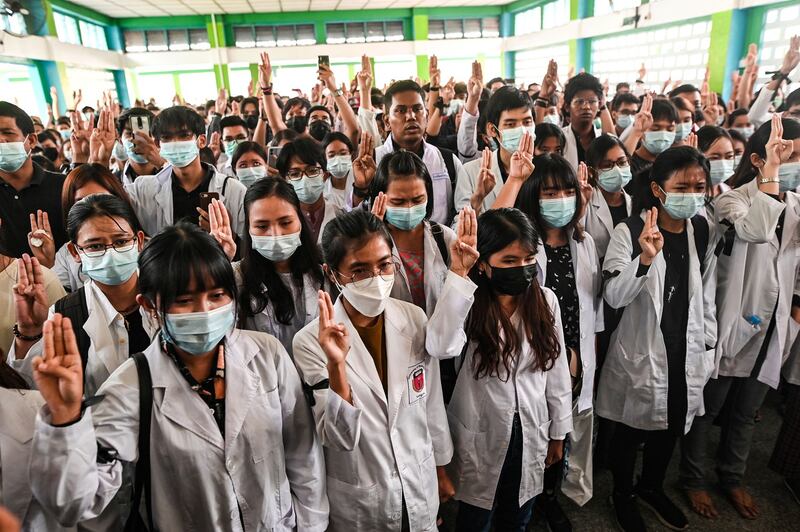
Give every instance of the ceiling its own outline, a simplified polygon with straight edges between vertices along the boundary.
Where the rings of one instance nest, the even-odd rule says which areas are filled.
[[[154,16],[249,13],[342,10],[381,9],[394,8],[472,6],[489,6],[510,4],[512,0],[265,0],[106,0],[71,0],[74,4],[79,4],[114,18]]]

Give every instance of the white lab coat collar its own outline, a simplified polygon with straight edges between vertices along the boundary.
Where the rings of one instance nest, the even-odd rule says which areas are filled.
[[[332,203],[327,200],[324,200],[324,210],[323,219],[320,228],[319,234],[317,240],[317,242],[321,247],[322,243],[322,237],[324,232],[325,226],[339,214],[340,210]]]
[[[599,186],[594,187],[590,202],[598,214],[598,217],[609,234],[613,233],[614,224],[609,205],[605,199]],[[626,206],[626,212],[631,213],[632,198],[625,190],[622,191]]]
[[[578,168],[578,157],[577,144],[578,140],[575,136],[572,126],[568,124],[562,128],[564,134],[566,139],[566,143],[564,147],[564,156],[577,173]],[[602,129],[595,128],[594,131],[595,139],[602,134]]]

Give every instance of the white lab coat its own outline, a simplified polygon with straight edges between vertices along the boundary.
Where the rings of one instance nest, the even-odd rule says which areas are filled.
[[[133,184],[125,187],[138,218],[146,234],[153,236],[166,227],[174,224],[173,215],[172,180],[173,167],[169,165],[154,176],[139,176]],[[209,184],[207,192],[216,192],[226,208],[230,218],[231,228],[242,238],[245,232],[243,201],[247,188],[235,178],[229,177],[215,170]],[[209,167],[204,164],[203,169],[207,172]]]
[[[609,206],[599,187],[594,187],[591,199],[587,206],[586,213],[583,222],[584,228],[592,237],[594,241],[598,257],[602,260],[605,255],[614,228],[614,224]],[[623,190],[623,194],[628,215],[631,213],[631,197]]]
[[[352,208],[352,197],[354,178],[352,170],[350,170],[346,176],[345,187],[344,189],[338,189],[334,188],[332,178],[327,179],[325,182],[324,195],[326,202],[331,204],[340,210],[349,212]]]
[[[632,247],[630,233],[626,224],[618,224],[614,230],[605,258],[603,271],[619,274],[606,280],[604,298],[612,308],[625,308],[618,326],[611,337],[609,349],[601,372],[595,409],[599,416],[643,430],[667,430],[667,410],[668,382],[666,349],[660,326],[663,304],[664,280],[666,265],[663,253],[659,253],[653,260],[646,274],[640,277],[635,276],[640,264],[638,256],[631,261]],[[686,358],[687,411],[684,433],[688,432],[695,416],[704,414],[703,389],[714,369],[714,352],[717,336],[717,323],[715,315],[716,259],[713,246],[708,246],[705,259],[705,271],[701,278],[692,224],[686,223],[689,257],[689,299]]]
[[[482,159],[478,158],[470,161],[464,164],[458,174],[454,195],[454,203],[457,214],[465,206],[470,205],[470,199],[475,190],[478,177],[481,169]],[[492,154],[491,163],[491,170],[496,179],[495,186],[484,199],[482,205],[481,212],[485,212],[491,209],[499,194],[503,186],[503,181],[501,172],[498,161],[499,154],[499,150],[495,150]]]
[[[443,402],[438,360],[426,348],[426,339],[437,336],[435,344],[447,347],[458,342],[455,332],[461,328],[471,305],[471,288],[449,312],[443,312],[429,322],[420,307],[390,298],[384,312],[385,357],[387,362],[388,395],[384,390],[371,356],[349,318],[340,297],[335,304],[333,320],[345,324],[351,345],[346,361],[353,404],[348,403],[327,388],[315,390],[313,411],[318,433],[325,450],[328,495],[331,509],[331,531],[400,531],[403,501],[406,505],[411,531],[435,531],[439,503],[436,467],[448,464],[452,456],[452,446]],[[304,382],[313,387],[328,378],[327,358],[318,342],[319,321],[315,320],[296,335],[293,346],[295,361]],[[449,286],[473,284],[453,274]]]
[[[297,372],[277,339],[262,333],[234,330],[226,337],[225,362],[226,389],[224,438],[207,404],[190,387],[173,360],[155,342],[145,351],[153,381],[150,460],[153,517],[158,530],[281,531],[324,531],[328,524],[323,459]],[[100,389],[106,399],[90,409],[74,425],[58,428],[49,424],[49,411],[43,407],[37,420],[30,474],[35,496],[63,522],[70,523],[99,514],[118,490],[123,462],[136,462],[138,455],[139,409],[139,383],[135,364],[132,359],[119,368]],[[116,451],[119,459],[108,464],[96,463],[97,444]]]
[[[562,131],[564,134],[566,139],[566,143],[563,149],[563,156],[570,164],[575,172],[577,173],[579,164],[577,146],[578,141],[570,124],[562,127]],[[603,133],[601,128],[594,128],[594,138],[599,137]]]
[[[89,280],[88,276],[84,275],[81,270],[81,264],[75,261],[69,251],[66,242],[56,252],[54,264],[52,270],[57,276],[62,285],[67,290],[71,292],[77,291],[81,287]]]
[[[456,489],[455,499],[487,510],[492,508],[498,481],[511,437],[514,414],[519,414],[522,427],[523,453],[518,501],[520,506],[542,492],[544,465],[550,440],[562,440],[572,429],[571,383],[565,352],[558,302],[552,291],[542,288],[547,303],[554,316],[560,353],[550,371],[532,370],[533,358],[529,344],[523,339],[520,355],[511,361],[511,373],[475,379],[473,367],[475,344],[471,342],[466,351],[448,409],[448,419],[455,450],[449,473]],[[523,325],[516,313],[511,319],[524,339]]]
[[[322,246],[322,239],[324,232],[325,226],[338,215],[342,211],[332,203],[326,200],[325,199],[324,206],[324,211],[323,218],[318,235],[317,240],[318,245]]]
[[[719,375],[739,377],[750,376],[765,338],[770,320],[775,312],[775,328],[768,345],[766,357],[757,378],[775,389],[779,383],[781,366],[800,328],[790,315],[793,295],[799,293],[797,269],[800,264],[800,237],[798,233],[800,218],[800,196],[794,192],[786,192],[782,203],[759,190],[755,179],[718,197],[715,207],[718,222],[723,230],[733,224],[735,234],[732,250],[724,249],[719,258],[717,299],[718,305],[718,322],[727,325],[720,331],[717,351]],[[780,246],[775,231],[781,212],[785,212]],[[761,317],[761,324],[754,326],[746,320],[753,315]]]
[[[449,269],[440,253],[439,249],[428,222],[424,222],[423,244],[424,250],[424,282],[426,313],[429,317],[433,314],[440,294],[448,274]],[[391,297],[412,303],[412,297],[405,267],[397,268]],[[453,230],[446,226],[440,224],[445,244],[449,250],[451,245],[457,238]],[[395,260],[402,264],[398,248],[394,244],[393,253]]]
[[[76,527],[62,527],[53,516],[47,513],[32,495],[29,478],[28,465],[31,453],[35,422],[37,411],[45,403],[39,392],[28,390],[17,390],[0,388],[0,505],[4,506],[21,521],[22,531],[39,532],[37,531],[58,532],[76,531]]]
[[[123,316],[117,312],[102,292],[93,281],[89,280],[85,286],[85,294],[88,316],[83,328],[90,340],[90,346],[87,358],[87,366],[84,371],[84,397],[92,397],[115,370],[129,358],[129,339]],[[34,387],[32,360],[43,353],[43,339],[31,346],[24,359],[17,360],[13,345],[8,356],[8,363],[26,379]],[[153,321],[144,309],[140,308],[143,328],[151,339],[155,337],[158,331],[158,324]],[[49,309],[49,319],[55,312],[55,305]]]

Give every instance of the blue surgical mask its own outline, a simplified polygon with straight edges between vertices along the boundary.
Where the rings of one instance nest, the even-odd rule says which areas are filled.
[[[127,151],[125,147],[118,139],[115,143],[113,150],[113,154],[114,158],[118,161],[127,161],[128,157]]]
[[[5,143],[0,143],[0,170],[11,173],[20,169],[28,158],[29,154],[25,149],[24,142],[7,142]]]
[[[72,129],[66,129],[62,130],[59,130],[59,133],[62,139],[66,141],[71,139],[70,138],[72,133]]]
[[[125,149],[130,160],[138,164],[147,164],[147,159],[143,156],[134,152],[135,146],[132,140],[124,139],[124,145]]]
[[[629,114],[621,114],[617,116],[616,126],[623,130],[627,129],[631,125],[632,125],[634,120],[634,116]]]
[[[80,253],[81,265],[81,271],[91,279],[99,283],[110,286],[116,286],[124,283],[129,280],[136,271],[138,267],[137,262],[139,253],[137,240],[134,240],[133,245],[131,249],[123,252],[119,252],[112,248],[106,249],[105,253],[99,257],[95,257],[89,256],[84,253]]]
[[[710,161],[710,178],[713,186],[718,185],[729,178],[733,174],[734,168],[734,159],[721,159],[719,160],[714,160]]]
[[[184,168],[193,162],[199,155],[199,150],[197,142],[194,138],[193,140],[169,142],[161,142],[160,155],[173,166],[179,168]]]
[[[241,183],[247,187],[251,186],[256,180],[266,177],[266,167],[262,166],[255,166],[253,167],[236,169],[236,175]]]
[[[324,187],[324,180],[322,176],[311,178],[307,176],[303,176],[303,178],[298,180],[289,180],[290,184],[294,187],[296,193],[301,203],[312,204],[316,202],[323,193]]]
[[[521,138],[526,131],[530,134],[533,140],[535,140],[535,128],[532,126],[519,126],[519,127],[507,129],[500,131],[502,138],[500,142],[503,148],[507,151],[512,153],[517,151]]]
[[[734,158],[734,168],[738,168],[741,162],[743,156],[741,155],[735,155]]]
[[[721,114],[717,117],[715,124],[717,127],[721,127],[724,124],[725,120],[725,116]]]
[[[675,136],[675,140],[679,141],[687,138],[692,131],[693,126],[693,122],[682,122],[676,125]]]
[[[259,236],[250,234],[252,244],[252,248],[268,260],[275,262],[279,262],[284,261],[290,258],[301,244],[300,231],[286,235],[272,236]]]
[[[630,166],[620,167],[615,165],[614,167],[608,170],[600,171],[598,175],[598,185],[607,192],[614,193],[621,191],[632,179],[632,172]]]
[[[550,227],[561,228],[567,225],[573,219],[576,209],[576,196],[550,199],[539,199],[540,212],[543,219]]]
[[[748,126],[746,127],[736,127],[730,129],[738,132],[747,140],[753,135],[754,131],[754,127],[752,126]]]
[[[560,116],[557,114],[546,114],[543,119],[543,123],[549,123],[558,126],[560,126],[561,122]]]
[[[234,325],[234,315],[233,302],[213,310],[206,312],[184,313],[170,313],[166,314],[162,331],[165,340],[186,352],[193,355],[201,355],[209,352],[215,348],[220,342],[232,329]]]
[[[652,154],[657,155],[665,151],[671,147],[675,140],[676,135],[674,131],[647,131],[642,142],[646,150]]]
[[[232,158],[239,144],[243,140],[235,139],[230,141],[224,142],[224,150],[229,159]]]
[[[348,175],[348,174],[352,168],[352,161],[349,155],[340,155],[327,159],[327,169],[335,178],[342,178]]]
[[[386,222],[401,230],[409,231],[417,227],[424,219],[426,214],[427,203],[421,203],[408,208],[404,207],[387,207],[385,215]]]
[[[782,163],[779,168],[778,176],[780,180],[779,188],[781,192],[792,191],[796,190],[800,185],[800,162],[792,162],[790,163]]]
[[[666,194],[666,198],[662,203],[667,213],[674,219],[689,219],[696,215],[706,202],[706,196],[702,193],[669,193],[662,190]]]

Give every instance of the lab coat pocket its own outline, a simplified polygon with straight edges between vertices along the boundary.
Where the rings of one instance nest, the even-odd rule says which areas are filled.
[[[456,490],[464,482],[468,482],[468,479],[477,477],[480,468],[478,462],[479,457],[476,452],[476,433],[470,430],[454,415],[450,414],[448,417],[454,449],[453,466],[453,475],[452,480],[456,482]]]
[[[549,430],[551,425],[551,420],[548,420],[538,426],[536,446],[535,453],[537,466],[539,465],[544,466],[550,440]]]
[[[716,369],[716,351],[713,349],[705,351],[702,357],[703,376],[703,384],[707,383]]]
[[[331,530],[380,530],[378,515],[381,510],[378,497],[380,489],[377,485],[364,487],[346,483],[332,477],[327,476],[327,489],[330,503],[331,521]]]
[[[753,337],[761,331],[761,325],[754,325],[742,317],[739,317],[730,336],[727,347],[723,352],[724,358],[733,358],[744,348]]]
[[[623,350],[623,371],[629,378],[631,387],[635,390],[643,388],[649,388],[652,384],[651,380],[652,375],[650,357],[647,353],[629,353]]]

